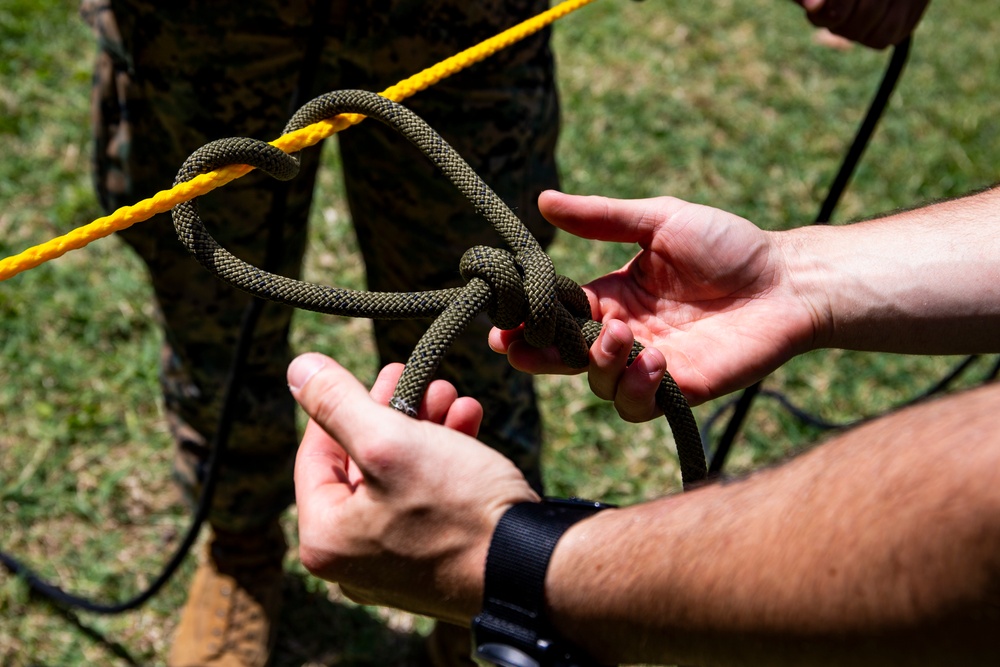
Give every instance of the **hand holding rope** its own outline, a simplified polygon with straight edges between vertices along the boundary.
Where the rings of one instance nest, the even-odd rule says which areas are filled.
[[[398,131],[437,165],[502,237],[509,250],[477,246],[464,253],[460,269],[467,283],[464,287],[418,292],[381,293],[345,289],[295,280],[259,269],[234,256],[218,244],[202,223],[193,200],[176,205],[172,218],[179,238],[203,266],[228,283],[258,297],[321,313],[377,319],[437,318],[422,337],[407,362],[390,405],[412,416],[450,344],[478,314],[486,311],[496,327],[507,330],[524,323],[526,340],[535,347],[556,346],[564,363],[576,369],[588,366],[588,350],[602,328],[592,318],[584,290],[571,279],[556,274],[550,258],[527,228],[448,143],[412,111],[377,94],[364,91],[336,91],[318,97],[296,112],[284,130],[285,134],[346,112],[370,116]],[[227,165],[246,164],[284,181],[297,175],[298,158],[262,141],[243,137],[213,141],[192,154],[180,169],[175,183],[180,183]],[[698,429],[687,401],[668,372],[656,393],[657,405],[663,410],[675,439],[684,487],[704,479],[708,469]],[[638,342],[630,356],[630,363],[642,348]]]

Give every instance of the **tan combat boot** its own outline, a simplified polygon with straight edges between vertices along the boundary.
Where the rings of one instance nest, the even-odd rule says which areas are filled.
[[[194,577],[186,604],[176,631],[168,660],[169,667],[265,667],[270,660],[280,612],[283,574],[282,562],[287,546],[281,528],[276,524],[253,534],[236,534],[216,531],[205,556]]]

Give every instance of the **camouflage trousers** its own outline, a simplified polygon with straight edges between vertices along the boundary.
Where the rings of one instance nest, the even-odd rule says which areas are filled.
[[[280,135],[295,99],[303,102],[326,90],[356,88],[377,91],[547,8],[547,0],[433,0],[332,0],[326,9],[320,0],[83,0],[82,14],[94,27],[100,44],[92,95],[96,186],[103,206],[110,211],[168,188],[187,155],[210,140],[233,135],[270,140]],[[428,160],[390,129],[370,121],[338,135],[350,211],[365,262],[369,289],[384,291],[430,289],[461,284],[457,268],[461,254],[473,244],[500,245],[500,239]],[[443,135],[546,245],[554,233],[537,212],[536,199],[541,190],[557,186],[554,152],[558,129],[558,111],[548,33],[541,33],[417,95],[405,103]],[[178,446],[175,473],[188,494],[195,494],[202,479],[247,296],[205,273],[176,239],[169,216],[163,214],[119,234],[147,263],[165,335],[162,376],[165,405]],[[238,411],[210,520],[216,527],[246,531],[273,520],[292,500],[291,474],[297,442],[293,402],[286,387],[285,370],[293,354],[288,343],[291,309],[269,303],[256,330],[238,400]],[[296,278],[300,273],[319,154],[318,148],[303,151],[301,174],[284,184],[255,172],[199,199],[199,211],[218,240],[235,254],[259,266],[265,259],[268,224],[278,216],[283,234],[276,272]],[[440,374],[483,403],[486,415],[480,438],[506,454],[538,485],[540,422],[531,378],[515,371],[485,344],[489,322],[478,320],[448,354]],[[428,321],[377,321],[374,328],[381,363],[406,360]],[[313,37],[321,47],[311,57],[308,45]]]

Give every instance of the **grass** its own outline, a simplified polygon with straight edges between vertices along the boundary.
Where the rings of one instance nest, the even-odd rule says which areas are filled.
[[[810,222],[889,57],[857,47],[845,53],[818,46],[793,3],[723,0],[706,3],[601,1],[562,21],[555,34],[564,111],[560,159],[566,191],[632,198],[669,194],[735,211],[770,229],[788,228]],[[113,600],[140,589],[186,525],[187,513],[169,483],[171,446],[157,398],[158,339],[144,269],[116,239],[107,239],[0,284],[0,544],[70,590]],[[1000,83],[995,74],[1000,45],[982,37],[998,33],[1000,21],[987,2],[933,3],[916,37],[911,60],[887,113],[835,217],[839,221],[962,192],[994,182],[1000,139]],[[0,256],[7,256],[89,221],[99,214],[89,183],[87,122],[91,39],[71,0],[7,0],[0,9]],[[553,494],[579,493],[626,504],[677,490],[677,470],[665,424],[623,425],[610,406],[589,394],[583,377],[539,379],[546,429],[546,479]],[[143,609],[117,618],[58,612],[30,594],[23,583],[0,572],[0,665],[158,664],[162,661],[192,567],[190,559],[178,577]],[[349,605],[333,596],[289,558],[289,609],[281,630],[278,665],[400,665],[411,635],[428,630],[422,619]],[[956,360],[824,351],[794,359],[767,384],[829,420],[847,420],[883,411],[932,384]],[[360,288],[364,278],[339,182],[336,151],[330,149],[321,182],[307,272],[321,281]],[[773,462],[814,443],[822,433],[793,419],[773,401],[761,400],[732,456],[731,470],[746,470]],[[295,322],[296,345],[331,352],[366,379],[376,371],[366,320],[338,321],[303,313]],[[623,264],[635,248],[561,237],[551,252],[559,270],[582,282]],[[718,407],[718,401],[695,411],[702,423]]]

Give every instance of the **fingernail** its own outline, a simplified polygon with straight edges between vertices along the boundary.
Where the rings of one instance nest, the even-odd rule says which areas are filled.
[[[640,369],[652,379],[659,381],[664,374],[664,369],[661,365],[658,360],[654,360],[649,354],[640,354],[637,359]]]
[[[294,393],[298,392],[312,377],[329,363],[328,358],[323,355],[316,353],[306,353],[297,357],[290,363],[287,373],[287,380],[290,391]]]
[[[493,326],[488,336],[488,346],[494,351],[503,354],[505,353],[503,349],[501,337],[501,331],[497,328]]]
[[[615,356],[623,347],[623,343],[610,333],[610,331],[605,331],[601,338],[600,348],[603,353],[609,356]]]

